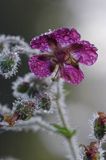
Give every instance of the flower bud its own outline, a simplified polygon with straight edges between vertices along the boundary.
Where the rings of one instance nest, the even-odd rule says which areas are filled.
[[[13,83],[12,87],[13,91],[13,95],[17,98],[30,97],[34,97],[40,93],[38,92],[40,92],[44,91],[43,92],[48,89],[48,85],[46,81],[42,80],[40,80],[36,78],[35,77],[32,73],[28,73],[23,77],[18,77],[16,81],[14,82]]]
[[[16,109],[14,113],[14,115],[17,115],[17,120],[20,120],[18,119],[22,120],[26,120],[30,119],[33,115],[34,109],[35,109],[35,105],[33,101],[29,100],[22,100],[20,101],[16,101],[15,104]]]
[[[28,91],[29,87],[29,83],[28,82],[24,82],[20,84],[19,84],[17,88],[17,91],[21,93],[26,93]]]
[[[17,53],[10,53],[7,49],[4,53],[0,54],[0,74],[4,76],[6,78],[8,78],[14,75],[15,73],[16,75],[18,65],[20,61],[20,59]]]
[[[99,147],[97,143],[98,142],[91,142],[90,145],[86,146],[82,145],[83,149],[84,149],[83,154],[83,160],[100,160],[100,156]]]
[[[40,94],[41,95],[37,96],[36,100],[37,104],[36,103],[37,108],[35,109],[42,109],[46,111],[49,111],[50,110],[51,102],[50,98],[46,93],[42,94],[44,93]]]
[[[103,112],[98,112],[98,116],[94,121],[94,134],[97,139],[100,140],[103,138],[104,138],[104,136],[106,132],[106,114]]]

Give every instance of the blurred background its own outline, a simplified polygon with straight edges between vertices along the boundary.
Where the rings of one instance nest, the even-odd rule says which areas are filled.
[[[89,140],[90,127],[88,123],[88,119],[92,118],[92,114],[98,111],[106,111],[106,53],[106,0],[0,0],[0,34],[13,35],[19,35],[25,38],[28,43],[34,35],[38,35],[44,32],[48,31],[48,29],[52,29],[64,26],[71,27],[75,27],[81,34],[83,39],[87,40],[94,44],[98,49],[99,58],[96,64],[90,67],[81,66],[85,74],[85,80],[78,86],[71,86],[67,85],[65,86],[68,93],[67,98],[66,96],[67,109],[70,119],[70,124],[77,128],[78,134],[79,143],[88,144]],[[24,132],[18,133],[9,132],[7,133],[0,134],[0,157],[9,156],[13,156],[18,158],[21,160],[49,160],[64,159],[61,153],[65,147],[61,148],[63,142],[61,142],[61,138],[53,136],[43,132],[41,133],[35,133],[31,132],[25,133]],[[0,76],[0,101],[4,104],[9,103],[11,107],[11,105],[13,98],[11,94],[11,81],[17,78],[15,77],[10,80],[5,80]],[[23,75],[24,73],[28,72],[28,68],[24,57],[22,62],[21,71],[19,71],[19,75]]]

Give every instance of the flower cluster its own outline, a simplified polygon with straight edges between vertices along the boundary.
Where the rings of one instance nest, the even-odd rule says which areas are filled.
[[[53,111],[52,98],[52,93],[51,91],[53,86],[48,86],[50,83],[50,81],[46,80],[45,81],[36,79],[34,75],[32,73],[28,73],[23,77],[18,77],[18,79],[14,82],[13,83],[12,90],[13,88],[13,94],[17,100],[13,103],[12,112],[10,109],[7,113],[7,108],[5,111],[5,107],[1,107],[0,116],[0,126],[3,127],[5,123],[9,125],[10,126],[14,126],[16,122],[20,120],[25,121],[30,119],[33,117],[37,117],[37,114],[40,113],[40,115],[45,112],[43,111],[50,112],[52,109]],[[4,108],[4,111],[1,109]],[[47,93],[49,92],[50,94]]]
[[[4,113],[2,109],[0,115],[0,122],[1,122],[0,126],[2,127],[6,124],[5,123],[9,125],[10,126],[14,126],[17,121],[20,120],[24,121],[28,120],[34,116],[34,113],[36,105],[34,100],[32,99],[18,99],[20,100],[16,100],[13,104],[12,110],[11,110],[8,112],[5,111]]]
[[[13,95],[15,98],[28,99],[33,99],[35,101],[36,105],[35,109],[38,111],[49,111],[49,112],[54,110],[53,104],[56,104],[53,101],[53,99],[55,99],[56,90],[56,86],[52,83],[51,83],[50,79],[43,80],[39,80],[38,77],[37,79],[33,73],[28,73],[23,77],[18,77],[16,81],[14,81],[12,87],[13,91]]]
[[[91,44],[87,41],[83,40],[80,39],[80,34],[74,29],[65,28],[61,28],[56,30],[55,30],[41,35],[41,36],[33,38],[30,44],[33,49],[38,49],[42,52],[38,55],[33,55],[29,60],[29,67],[32,73],[33,72],[38,78],[42,78],[50,76],[54,71],[55,73],[53,79],[56,79],[60,77],[64,79],[67,82],[73,84],[79,84],[82,80],[84,77],[83,73],[79,67],[79,63],[81,63],[89,66],[93,64],[94,64],[98,57],[96,52],[97,50],[95,46]]]
[[[9,125],[10,126],[14,126],[16,122],[20,120],[25,121],[30,119],[33,117],[37,117],[38,114],[42,116],[42,113],[46,112],[50,112],[49,113],[54,110],[53,105],[54,104],[52,101],[53,92],[55,91],[53,83],[52,85],[49,79],[45,80],[40,80],[36,78],[35,77],[32,73],[28,73],[23,77],[18,77],[16,81],[14,82],[13,83],[12,87],[14,96],[17,100],[13,103],[12,110],[9,110],[7,113],[7,108],[6,111],[3,111],[1,106],[0,119],[0,126],[3,127],[5,123]],[[54,89],[54,91],[51,90]],[[4,108],[5,110],[5,107],[3,107]],[[49,91],[49,95],[48,93]]]

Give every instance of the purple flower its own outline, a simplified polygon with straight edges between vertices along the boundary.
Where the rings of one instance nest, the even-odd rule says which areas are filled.
[[[60,28],[60,29],[52,31],[49,32],[33,38],[30,44],[33,49],[39,49],[42,53],[38,55],[33,55],[29,60],[29,67],[31,71],[32,72],[39,78],[43,78],[49,76],[54,72],[56,72],[55,77],[56,78],[60,77],[62,78],[67,82],[73,84],[79,84],[82,80],[84,77],[83,73],[80,69],[79,67],[79,63],[81,63],[89,66],[93,64],[94,64],[97,59],[98,56],[96,52],[97,51],[96,47],[88,42],[89,41],[80,40],[80,34],[74,29],[64,28]]]

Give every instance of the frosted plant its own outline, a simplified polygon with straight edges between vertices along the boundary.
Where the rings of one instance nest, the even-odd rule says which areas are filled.
[[[102,149],[102,144],[105,140],[106,128],[106,115],[102,112],[98,112],[97,116],[93,120],[92,127],[93,131],[94,139],[88,146],[82,145],[79,146],[76,140],[76,129],[69,124],[66,109],[65,99],[64,82],[68,83],[70,85],[77,85],[84,79],[84,75],[80,67],[80,63],[88,66],[93,65],[96,61],[98,56],[96,47],[92,44],[87,41],[81,39],[80,35],[73,27],[72,29],[66,28],[61,28],[56,30],[52,30],[37,37],[35,37],[31,40],[30,45],[25,42],[21,37],[10,36],[0,35],[0,74],[5,78],[9,78],[14,75],[18,71],[18,67],[21,62],[21,54],[26,54],[28,57],[28,63],[31,73],[27,73],[22,77],[18,77],[12,84],[13,96],[17,99],[13,102],[12,109],[9,109],[5,106],[0,105],[0,134],[9,130],[16,131],[20,131],[24,130],[26,131],[31,130],[35,131],[42,130],[63,136],[67,144],[67,153],[66,158],[68,157],[69,160],[100,160],[104,159],[104,152]],[[51,113],[56,114],[59,119],[57,122],[53,123],[46,120],[46,115]]]

